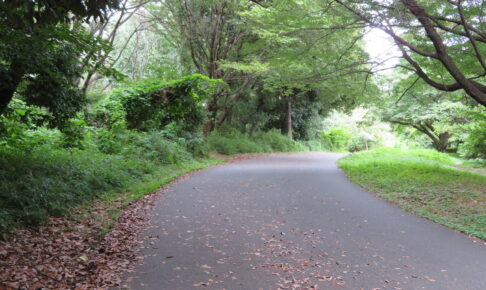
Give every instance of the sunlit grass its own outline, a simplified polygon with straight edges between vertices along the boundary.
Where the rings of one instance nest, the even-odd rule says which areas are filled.
[[[428,218],[442,224],[479,238],[486,239],[486,176],[458,169],[452,166],[458,163],[458,159],[432,150],[419,150],[377,149],[372,151],[353,154],[340,160],[339,165],[346,173],[350,180],[386,199],[408,211]]]

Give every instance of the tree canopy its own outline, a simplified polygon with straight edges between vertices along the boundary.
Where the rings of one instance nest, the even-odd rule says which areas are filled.
[[[51,109],[57,122],[70,117],[81,108],[83,101],[75,80],[80,77],[82,73],[78,66],[83,56],[94,49],[100,51],[107,49],[103,42],[90,36],[78,21],[103,20],[108,9],[117,8],[117,1],[25,1],[0,1],[0,114],[4,113],[15,93],[20,93],[31,104],[41,105]]]
[[[107,103],[123,108],[128,128],[142,131],[159,130],[185,119],[191,128],[202,122],[204,136],[230,126],[248,134],[277,129],[292,138],[303,140],[319,138],[326,129],[322,124],[324,118],[337,110],[346,115],[359,107],[365,107],[383,120],[395,125],[398,131],[414,130],[428,137],[438,150],[454,151],[466,142],[459,130],[472,131],[461,124],[480,120],[467,118],[467,111],[483,114],[486,68],[484,57],[485,49],[484,3],[480,1],[434,1],[400,0],[396,1],[290,0],[253,1],[215,0],[29,1],[0,1],[0,114],[13,112],[9,105],[14,98],[29,106],[40,108],[42,119],[39,123],[72,132],[67,128],[73,118],[87,119],[92,125],[112,129],[111,125],[96,119],[97,110]],[[382,30],[392,39],[402,59],[391,68],[370,58],[366,37],[371,28]],[[207,78],[204,82],[221,84],[204,93],[204,101],[192,102],[190,88],[182,93],[171,84],[186,84],[192,74]],[[150,101],[157,92],[171,88],[177,91],[180,110],[187,109],[187,114],[175,114],[171,105]],[[127,91],[133,88],[132,98],[117,98],[120,87]],[[387,69],[390,80],[383,81],[380,72]],[[139,93],[145,85],[148,91]],[[453,126],[460,119],[461,126]]]
[[[429,85],[439,90],[450,92],[462,90],[479,103],[486,107],[486,87],[485,83],[486,69],[486,62],[484,58],[486,51],[486,19],[484,13],[485,5],[484,1],[442,1],[438,0],[432,1],[403,0],[397,1],[375,1],[371,0],[349,1],[337,0],[338,3],[352,13],[358,22],[364,25],[378,28],[390,35],[401,52],[406,64],[400,66],[417,75]]]

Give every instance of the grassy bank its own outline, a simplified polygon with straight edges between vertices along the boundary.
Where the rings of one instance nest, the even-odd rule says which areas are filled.
[[[406,151],[395,149],[377,149],[372,151],[353,154],[340,160],[339,165],[352,181],[383,198],[397,205],[405,210],[427,218],[444,225],[482,239],[486,239],[486,176],[458,169],[453,167],[457,162],[456,158],[430,150],[410,150]]]
[[[262,153],[318,150],[317,145],[309,145],[292,140],[274,131],[268,132],[258,132],[251,136],[235,132],[214,133],[207,139],[196,136],[181,137],[164,131],[152,132],[137,132],[128,130],[110,131],[100,129],[89,132],[77,148],[65,148],[63,134],[50,130],[27,132],[23,137],[6,141],[0,149],[0,237],[6,237],[10,231],[20,228],[35,228],[47,222],[50,217],[69,217],[79,216],[80,210],[84,207],[89,209],[92,203],[103,203],[107,212],[103,219],[107,229],[123,208],[127,204],[142,197],[184,173],[224,161],[209,156],[211,152],[229,155],[244,153]]]
[[[107,201],[115,199],[122,204],[127,204],[156,189],[180,175],[186,172],[207,167],[223,160],[207,157],[195,157],[181,147],[167,142],[165,147],[160,144],[159,150],[142,152],[147,156],[141,156],[135,152],[113,155],[104,153],[97,150],[65,150],[48,146],[41,146],[29,151],[23,150],[8,150],[0,151],[0,234],[5,237],[7,233],[17,228],[33,228],[43,224],[52,216],[57,217],[70,216],[73,208],[85,205],[96,199]],[[137,147],[129,143],[127,147]],[[158,159],[156,153],[160,154]]]

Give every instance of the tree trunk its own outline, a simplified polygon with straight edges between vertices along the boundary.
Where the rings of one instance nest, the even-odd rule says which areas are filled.
[[[255,110],[255,116],[257,116],[261,110],[264,105],[264,101],[263,98],[264,97],[258,96],[256,109]],[[252,122],[250,127],[247,133],[251,136],[255,130],[257,126],[258,120],[258,118],[252,118]]]
[[[443,132],[437,135],[434,131],[433,123],[428,122],[415,124],[408,122],[396,120],[389,120],[389,122],[406,126],[410,126],[421,132],[431,139],[434,148],[440,152],[447,152],[451,151],[450,148],[451,144],[450,139],[451,136],[449,132]]]
[[[436,140],[434,140],[434,147],[440,152],[449,152],[450,150],[450,144],[449,140],[450,138],[450,134],[447,132],[445,132],[440,134]]]
[[[216,123],[215,121],[215,129],[218,129],[227,119],[230,122],[232,111],[232,107],[226,107],[222,115]]]
[[[286,130],[287,136],[291,139],[293,138],[292,125],[292,115],[291,117],[292,109],[292,104],[291,99],[288,95],[286,98]]]
[[[450,144],[449,140],[450,136],[451,135],[447,132],[443,132],[437,135],[434,131],[434,129],[431,124],[429,124],[425,123],[425,124],[414,125],[413,127],[415,128],[429,137],[432,141],[432,143],[435,149],[440,152],[446,152],[449,150]]]
[[[14,89],[8,88],[3,87],[3,84],[2,87],[0,89],[0,115],[2,115],[6,110],[12,98],[15,91]]]
[[[215,117],[213,112],[209,112],[209,120],[204,124],[203,129],[203,135],[204,137],[208,137],[210,133],[214,130],[214,119]]]
[[[14,61],[10,67],[9,73],[10,79],[8,80],[0,80],[0,116],[4,113],[8,107],[8,105],[12,99],[17,88],[21,81],[24,74],[24,69],[22,65]]]
[[[217,94],[219,93],[215,93],[212,97],[210,102],[209,102],[207,107],[206,110],[208,114],[208,119],[206,123],[203,128],[203,134],[206,138],[214,129],[217,115],[217,101],[218,97]]]

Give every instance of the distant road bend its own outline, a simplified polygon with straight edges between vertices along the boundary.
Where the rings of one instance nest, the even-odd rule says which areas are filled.
[[[342,155],[329,153],[309,153],[305,154],[277,154],[219,166],[201,171],[174,185],[156,203],[150,214],[152,224],[146,232],[146,247],[143,251],[147,256],[144,263],[126,277],[126,284],[133,289],[363,289],[486,289],[486,246],[450,229],[407,213],[351,183],[335,164]]]

